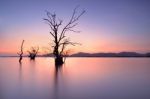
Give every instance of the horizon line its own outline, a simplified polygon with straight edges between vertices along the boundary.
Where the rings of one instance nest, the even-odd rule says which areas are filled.
[[[76,54],[82,53],[87,54],[97,54],[101,53],[108,54],[112,53],[113,54],[126,53],[131,53],[142,54],[146,54],[150,53],[150,51],[144,52],[130,51],[120,51],[118,52],[78,52],[70,54],[68,55],[70,56]],[[11,54],[9,53],[0,53],[0,57],[18,57],[17,52],[16,54],[12,53]],[[42,56],[43,57],[45,55],[52,54],[54,53],[46,53],[44,54],[38,54],[37,57],[41,57]],[[23,57],[28,57],[28,54],[24,54]]]

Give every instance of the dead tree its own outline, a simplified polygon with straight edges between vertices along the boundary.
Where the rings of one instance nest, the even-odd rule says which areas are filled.
[[[31,47],[31,49],[32,50],[28,51],[30,59],[33,60],[35,60],[35,56],[36,57],[39,50],[39,47]]]
[[[19,59],[19,63],[21,63],[23,55],[23,48],[24,40],[23,40],[21,45],[21,49],[20,52],[16,53],[18,54],[20,58]]]
[[[77,26],[78,23],[77,23],[79,19],[85,12],[85,10],[81,11],[78,15],[77,12],[77,8],[79,7],[76,7],[73,11],[73,13],[70,20],[69,21],[66,25],[62,25],[63,22],[64,21],[57,18],[55,13],[53,14],[47,11],[46,10],[47,18],[44,18],[44,19],[50,27],[51,31],[50,30],[50,34],[53,39],[53,45],[55,45],[51,47],[53,47],[53,53],[55,57],[55,65],[62,65],[64,63],[63,60],[63,56],[62,54],[67,45],[71,45],[70,44],[74,46],[78,43],[71,42],[66,36],[66,32],[78,32],[80,31],[76,31],[73,29],[76,25]]]

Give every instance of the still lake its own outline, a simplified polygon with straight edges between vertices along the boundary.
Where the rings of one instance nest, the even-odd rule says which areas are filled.
[[[150,99],[150,58],[67,58],[66,62],[61,68],[56,69],[54,65],[54,58],[38,58],[34,61],[30,61],[28,58],[24,58],[21,65],[19,63],[17,58],[0,58],[0,99]]]

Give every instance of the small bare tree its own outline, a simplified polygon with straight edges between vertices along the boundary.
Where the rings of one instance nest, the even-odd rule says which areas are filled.
[[[70,20],[69,21],[66,25],[63,26],[65,27],[61,27],[63,22],[64,21],[57,18],[55,13],[53,14],[47,11],[46,10],[47,18],[44,18],[44,19],[48,24],[49,25],[51,30],[50,33],[53,38],[53,42],[54,44],[52,45],[55,45],[51,47],[53,47],[53,53],[55,57],[55,65],[60,65],[64,63],[63,60],[63,54],[62,54],[64,50],[67,45],[71,45],[76,46],[74,45],[79,44],[77,43],[72,42],[66,37],[65,33],[66,35],[66,32],[72,31],[73,32],[78,32],[80,31],[75,31],[73,28],[79,24],[77,22],[81,16],[85,13],[85,10],[81,11],[78,15],[77,12],[77,8],[79,7],[76,7],[73,11],[73,13]]]
[[[31,50],[26,52],[30,53],[29,54],[29,56],[31,60],[35,60],[35,56],[36,57],[39,50],[39,47],[31,47]]]
[[[19,59],[19,63],[21,63],[23,55],[23,47],[24,41],[23,39],[21,46],[20,52],[16,53],[18,54],[20,58]]]

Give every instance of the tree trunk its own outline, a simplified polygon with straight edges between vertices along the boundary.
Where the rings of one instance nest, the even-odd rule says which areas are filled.
[[[63,57],[59,55],[55,58],[55,65],[58,66],[63,64],[64,62],[63,61]]]
[[[21,63],[22,58],[22,54],[21,56],[20,54],[19,63]]]
[[[55,56],[55,66],[59,66],[63,64],[63,58],[61,54],[59,52],[59,44],[57,38],[57,30],[55,30],[55,43],[56,45],[54,49],[54,53],[53,53]]]

